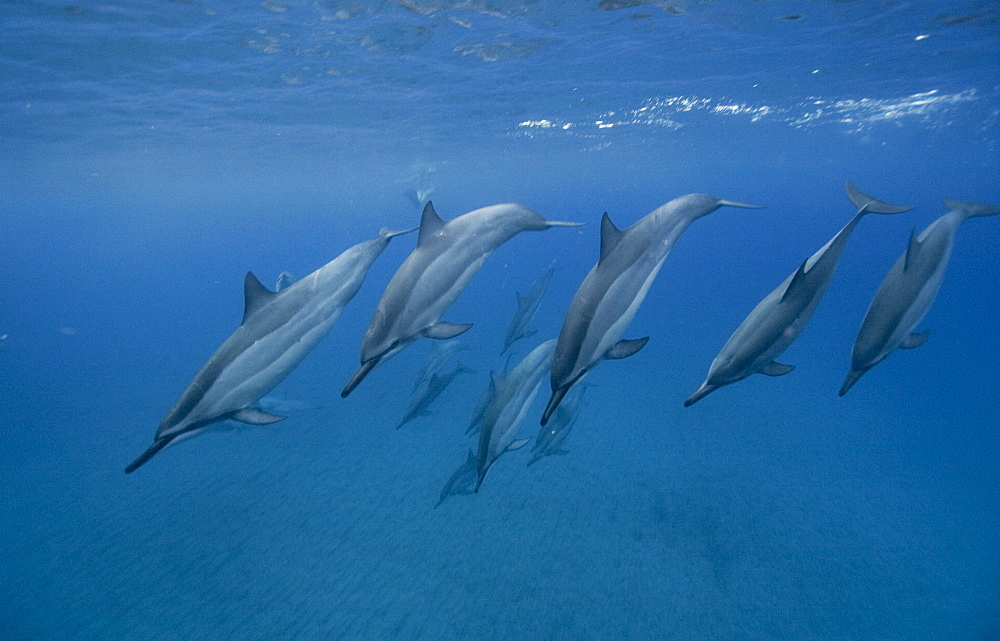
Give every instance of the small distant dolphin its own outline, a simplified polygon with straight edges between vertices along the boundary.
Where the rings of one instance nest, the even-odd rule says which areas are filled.
[[[864,194],[848,181],[846,185],[847,195],[857,210],[855,216],[829,241],[805,261],[755,307],[728,340],[712,363],[705,381],[683,404],[688,407],[718,388],[744,379],[756,373],[772,376],[781,376],[792,371],[794,366],[778,363],[775,359],[783,353],[801,333],[819,304],[834,276],[850,235],[863,217],[869,213],[896,214],[908,211],[913,207],[897,206],[876,200]]]
[[[752,208],[756,206],[718,199],[705,194],[689,194],[670,201],[647,215],[625,230],[618,230],[605,212],[602,220],[600,257],[577,291],[566,315],[558,340],[551,372],[552,394],[541,419],[541,425],[545,425],[568,391],[605,359],[622,359],[635,354],[647,343],[648,337],[632,340],[620,340],[622,334],[631,322],[668,254],[683,231],[695,220],[723,206]]]
[[[439,500],[435,506],[435,509],[441,505],[448,497],[453,496],[473,494],[474,490],[474,486],[477,479],[477,454],[470,449],[466,460],[451,476],[446,483],[440,494]]]
[[[460,362],[454,368],[446,372],[433,374],[426,384],[420,387],[412,398],[402,420],[397,424],[396,429],[400,429],[406,423],[420,416],[426,416],[430,414],[428,408],[436,400],[458,375],[465,373],[472,373],[472,370]]]
[[[577,385],[574,389],[578,391],[558,407],[547,425],[541,427],[532,451],[533,457],[526,465],[530,466],[544,457],[554,455],[564,455],[569,453],[562,446],[574,425],[577,419],[586,387]]]
[[[285,271],[278,275],[275,287],[275,292],[279,292],[288,287],[294,283],[294,278],[290,272]]]
[[[435,341],[432,345],[429,352],[422,365],[415,379],[412,393],[422,386],[427,384],[432,376],[440,371],[445,363],[455,354],[459,351],[469,349],[460,341],[448,340],[450,341]]]
[[[523,296],[517,294],[518,308],[511,320],[505,338],[504,347],[501,353],[506,352],[514,342],[534,335],[537,330],[528,330],[528,326],[533,320],[537,313],[539,306],[554,272],[552,267],[547,272],[535,282],[527,294]]]
[[[131,473],[165,447],[196,435],[215,424],[230,419],[250,424],[263,425],[283,420],[283,416],[269,414],[255,407],[256,403],[282,381],[329,331],[345,305],[356,295],[373,263],[393,237],[408,232],[383,229],[377,237],[351,247],[335,259],[278,294],[265,288],[253,274],[248,272],[245,279],[245,309],[241,326],[221,345],[200,370],[174,406],[161,421],[151,446],[126,468],[125,473]]]
[[[361,364],[341,393],[344,398],[378,365],[422,337],[441,339],[451,338],[468,330],[472,325],[456,325],[439,320],[457,298],[493,251],[509,239],[523,231],[578,226],[583,223],[549,221],[527,207],[515,204],[501,204],[478,209],[446,222],[439,217],[429,201],[423,210],[417,246],[396,272],[379,301],[363,340],[360,357]]]
[[[886,358],[896,349],[911,349],[921,346],[926,340],[930,332],[912,333],[928,312],[938,293],[948,265],[958,227],[968,218],[991,216],[1000,213],[1000,206],[976,204],[945,200],[945,204],[949,211],[926,228],[918,235],[912,231],[907,249],[897,260],[879,287],[863,321],[853,348],[851,369],[839,393],[842,397],[869,370]]]
[[[549,368],[557,340],[551,339],[534,348],[502,381],[497,376],[492,383],[495,389],[494,398],[483,419],[479,442],[477,471],[478,479],[475,489],[477,493],[490,468],[504,452],[516,450],[527,444],[530,439],[517,439],[519,427],[536,395],[542,379]]]

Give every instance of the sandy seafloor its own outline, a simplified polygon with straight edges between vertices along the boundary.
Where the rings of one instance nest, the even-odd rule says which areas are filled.
[[[966,78],[886,75],[888,88],[866,77],[863,89],[892,99],[810,127],[748,115],[729,119],[708,108],[682,125],[566,134],[521,124],[561,113],[555,98],[498,117],[484,97],[484,130],[477,129],[469,84],[448,101],[417,107],[395,130],[366,102],[384,132],[300,120],[318,96],[307,93],[256,124],[193,104],[162,141],[143,129],[150,105],[136,105],[136,125],[89,113],[100,100],[33,96],[33,106],[67,103],[54,121],[7,108],[18,125],[2,128],[6,152],[0,182],[0,588],[0,639],[594,639],[983,640],[1000,638],[997,363],[1000,340],[1000,218],[970,220],[961,228],[942,292],[923,325],[932,335],[918,350],[896,353],[838,399],[856,330],[881,277],[905,247],[908,234],[945,213],[942,197],[999,204],[996,87],[985,83],[996,63],[981,59]],[[272,394],[292,408],[286,421],[259,429],[230,424],[164,451],[128,477],[122,469],[149,444],[157,424],[198,368],[240,322],[243,274],[251,269],[268,285],[286,268],[299,278],[386,225],[397,230],[415,225],[420,211],[402,195],[409,187],[434,187],[433,202],[445,220],[493,202],[522,202],[551,219],[587,222],[586,227],[521,234],[496,251],[444,319],[474,324],[459,355],[476,373],[456,379],[427,416],[394,431],[429,341],[419,342],[380,367],[346,400],[338,394],[357,365],[360,341],[382,289],[416,242],[413,236],[394,239],[325,341]],[[503,455],[477,495],[452,497],[435,509],[441,487],[475,442],[462,434],[490,369],[500,368],[502,337],[516,300],[550,264],[557,270],[534,326],[538,334],[515,345],[517,356],[556,334],[575,289],[597,257],[601,212],[623,227],[677,195],[695,191],[766,206],[761,210],[722,209],[693,224],[676,245],[625,337],[652,337],[639,355],[598,366],[565,454],[526,467],[528,450]],[[784,378],[754,376],[683,408],[725,340],[755,304],[851,218],[844,180],[883,200],[917,207],[907,215],[866,217],[852,237],[835,280],[809,327],[781,359],[798,367]],[[390,59],[410,66],[421,54],[378,49],[353,84],[409,85],[374,68]],[[772,109],[796,110],[810,89],[790,81],[767,96]],[[996,15],[977,15],[951,27],[990,43]],[[481,57],[491,73],[477,80],[484,94],[510,64],[530,68],[530,56],[506,62]],[[470,17],[451,5],[427,16],[393,13],[400,22]],[[521,434],[533,437],[548,389],[545,382]],[[920,106],[917,93],[935,87],[954,100]],[[527,14],[516,28],[555,28]],[[584,122],[577,106],[556,122]],[[612,103],[616,93],[606,86],[598,103]],[[763,56],[767,41],[746,48]]]

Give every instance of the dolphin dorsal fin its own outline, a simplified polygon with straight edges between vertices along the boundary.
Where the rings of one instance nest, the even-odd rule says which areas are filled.
[[[418,247],[424,244],[430,238],[444,227],[445,223],[437,213],[432,204],[429,200],[423,210],[418,235]]]
[[[915,229],[911,229],[909,241],[904,260],[904,272],[908,270],[910,266],[913,257],[919,249],[920,245],[917,234]]]
[[[788,284],[780,299],[779,303],[784,302],[796,288],[800,285],[805,278],[807,272],[806,267],[809,259],[803,262],[793,275],[792,279]]]
[[[245,303],[245,307],[241,325],[245,323],[248,319],[269,303],[277,294],[264,286],[252,272],[247,272],[244,285]]]
[[[490,371],[490,387],[493,392],[493,396],[495,396],[496,392],[502,386],[503,377],[499,374],[494,371]]]
[[[607,255],[612,252],[619,242],[623,234],[621,230],[615,226],[606,212],[603,215],[601,223],[601,243],[599,263],[603,261]]]

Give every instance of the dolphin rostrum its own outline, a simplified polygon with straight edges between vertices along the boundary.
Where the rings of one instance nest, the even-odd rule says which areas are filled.
[[[465,373],[470,373],[474,371],[459,361],[456,366],[450,370],[432,374],[430,379],[428,380],[415,391],[401,421],[397,424],[396,429],[400,429],[406,423],[420,416],[426,416],[430,414],[429,407],[443,392],[458,375]]]
[[[906,251],[899,257],[882,282],[871,303],[861,326],[853,348],[851,369],[839,393],[842,397],[869,370],[886,358],[897,348],[910,349],[918,347],[926,341],[929,332],[913,333],[932,305],[943,281],[953,246],[956,230],[967,218],[990,216],[1000,213],[1000,206],[976,204],[945,200],[945,204],[950,211],[932,223],[919,234],[912,232]]]
[[[527,444],[530,439],[517,439],[519,427],[536,395],[542,379],[550,365],[557,340],[551,339],[534,348],[502,381],[497,377],[492,381],[496,392],[483,420],[479,443],[477,471],[478,479],[475,489],[476,493],[491,468],[504,452],[516,450]]]
[[[578,226],[583,223],[549,221],[525,206],[514,204],[501,204],[478,209],[446,222],[442,220],[428,201],[422,213],[417,246],[396,272],[379,301],[363,340],[360,356],[361,364],[341,393],[344,398],[378,365],[422,337],[441,339],[451,338],[468,330],[472,325],[457,325],[439,320],[457,298],[493,251],[502,244],[522,231],[541,231],[557,226]]]
[[[377,237],[353,246],[332,261],[278,293],[267,290],[251,272],[245,278],[245,309],[241,325],[216,351],[202,367],[174,406],[161,421],[151,446],[126,468],[125,473],[130,473],[142,465],[163,448],[196,435],[215,424],[228,419],[258,425],[274,423],[285,417],[265,413],[256,406],[257,402],[283,380],[328,332],[344,307],[358,292],[371,266],[393,237],[406,232],[383,229]]]
[[[506,334],[502,353],[506,352],[514,342],[534,335],[537,330],[528,330],[528,326],[536,316],[539,306],[554,272],[554,268],[550,268],[543,276],[537,280],[526,295],[517,294],[518,308],[511,320]]]
[[[569,395],[567,400],[557,408],[548,424],[541,427],[532,450],[532,458],[526,465],[530,466],[546,456],[557,455],[564,455],[569,452],[562,447],[577,419],[586,387],[584,384],[574,387],[574,392]]]
[[[617,229],[605,212],[602,220],[600,258],[585,278],[570,305],[559,336],[551,371],[551,396],[541,419],[541,425],[545,425],[568,391],[581,380],[604,359],[621,359],[635,354],[647,343],[648,337],[632,340],[619,340],[635,315],[668,254],[683,231],[695,220],[723,206],[752,208],[756,206],[718,199],[705,194],[687,194],[666,203],[624,230]]]
[[[829,241],[805,261],[755,307],[728,340],[712,363],[705,381],[683,404],[688,407],[718,388],[744,379],[756,373],[772,376],[781,376],[792,371],[794,366],[779,363],[775,359],[782,354],[801,333],[817,307],[833,278],[850,235],[863,217],[868,213],[895,214],[909,211],[912,207],[897,206],[873,199],[859,191],[851,182],[846,182],[846,193],[857,210],[854,217]]]

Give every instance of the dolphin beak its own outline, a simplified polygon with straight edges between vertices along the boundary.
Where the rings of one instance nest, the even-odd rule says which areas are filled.
[[[346,398],[366,377],[380,362],[381,357],[376,357],[362,363],[341,393],[342,398]]]
[[[843,397],[853,386],[866,372],[867,370],[856,371],[858,370],[852,370],[847,376],[839,392],[839,396]]]
[[[567,386],[553,391],[544,412],[540,422],[540,426],[545,426],[551,416],[560,404],[568,392],[571,387]]]
[[[715,385],[710,385],[706,382],[693,394],[684,402],[684,407],[689,407],[709,394],[719,388]]]

